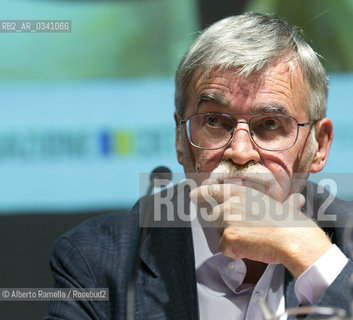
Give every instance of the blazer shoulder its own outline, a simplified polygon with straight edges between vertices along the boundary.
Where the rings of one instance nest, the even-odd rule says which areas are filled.
[[[79,250],[105,249],[108,248],[118,247],[127,243],[131,239],[135,237],[139,224],[139,218],[138,205],[136,205],[129,211],[115,212],[101,215],[91,218],[81,223],[68,231],[58,238],[54,244],[53,249],[64,249],[63,247],[73,246]]]

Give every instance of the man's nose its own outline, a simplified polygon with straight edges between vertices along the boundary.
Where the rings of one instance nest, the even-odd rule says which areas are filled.
[[[257,148],[253,143],[250,138],[248,124],[239,124],[239,122],[234,130],[234,134],[232,140],[226,148],[224,155],[225,160],[230,160],[234,163],[240,165],[244,165],[250,161],[257,163],[261,160],[260,155]]]

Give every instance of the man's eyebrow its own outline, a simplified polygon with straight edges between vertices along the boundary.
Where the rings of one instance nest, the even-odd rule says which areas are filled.
[[[218,94],[210,93],[204,93],[203,95],[202,93],[198,100],[197,107],[200,107],[201,104],[205,102],[212,102],[218,105],[228,106],[228,102],[224,96]]]
[[[278,105],[269,105],[265,104],[267,105],[259,105],[252,108],[252,112],[255,113],[273,113],[286,115],[290,116],[290,115],[287,109],[282,106]]]

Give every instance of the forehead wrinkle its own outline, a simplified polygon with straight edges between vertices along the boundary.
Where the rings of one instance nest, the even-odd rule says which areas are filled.
[[[223,107],[230,108],[230,102],[223,93],[229,92],[229,87],[227,84],[229,81],[226,76],[222,73],[217,72],[213,72],[205,73],[197,79],[194,78],[190,85],[189,84],[188,93],[189,97],[188,98],[189,102],[192,101],[192,94],[196,98],[192,104],[196,107],[196,111],[200,108],[203,103],[209,102]],[[216,93],[217,91],[223,94]],[[216,80],[220,79],[220,81]]]
[[[233,105],[246,105],[250,102],[249,110],[253,113],[276,113],[293,116],[292,110],[294,99],[293,92],[306,91],[306,85],[302,91],[303,80],[302,73],[295,60],[293,61],[287,57],[287,59],[279,59],[276,64],[272,65],[258,73],[249,75],[248,77],[242,77],[233,70],[214,71],[206,74],[196,80],[191,88],[195,95],[193,106],[194,111],[199,110],[203,103],[223,107],[232,110]],[[257,104],[251,105],[252,98],[257,96],[257,94],[264,94],[271,98],[266,102]],[[304,107],[304,112],[308,112],[305,107],[307,101],[301,101],[300,106]],[[273,86],[276,90],[273,102],[271,97]]]
[[[306,81],[303,73],[298,63],[291,54],[280,58],[274,66],[269,68],[265,71],[263,75],[263,79],[264,83],[271,83],[275,82],[278,86],[279,90],[281,88],[280,92],[288,99],[292,99],[295,91],[304,91],[306,94]]]
[[[243,78],[231,70],[225,70],[221,72],[215,71],[202,78],[198,79],[194,87],[194,91],[196,94],[197,99],[196,104],[198,110],[203,103],[211,102],[210,103],[232,110],[233,99],[246,99],[251,96],[250,92],[255,91],[260,84],[256,82],[249,82],[247,78]],[[199,92],[199,97],[197,97],[197,92]]]

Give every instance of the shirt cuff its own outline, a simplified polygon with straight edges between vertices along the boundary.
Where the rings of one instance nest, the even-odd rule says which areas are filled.
[[[302,305],[312,305],[316,303],[325,291],[332,283],[343,269],[347,263],[348,259],[337,246],[333,244],[329,250],[323,255],[312,265],[299,276],[295,284],[295,293],[298,300]]]

